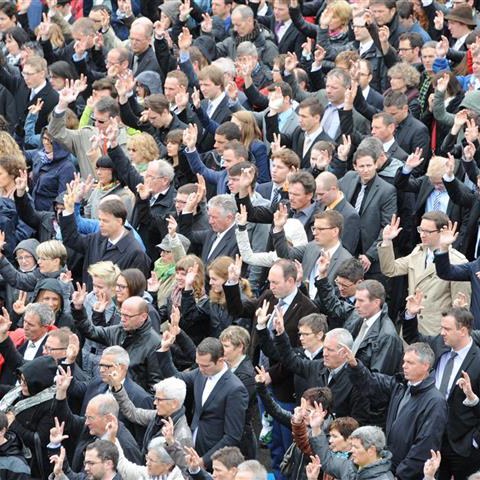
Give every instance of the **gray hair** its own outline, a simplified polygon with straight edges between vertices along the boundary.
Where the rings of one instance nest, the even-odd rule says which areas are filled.
[[[237,206],[235,201],[231,194],[221,194],[215,196],[210,199],[207,205],[207,209],[214,207],[221,209],[224,216],[231,214],[235,216],[237,212]]]
[[[238,45],[236,54],[237,58],[243,56],[249,56],[258,57],[258,52],[256,47],[252,42],[248,41],[243,41],[245,42],[242,42]]]
[[[225,73],[230,75],[234,77],[236,76],[236,69],[234,61],[228,57],[221,57],[212,62],[212,65],[214,65],[218,67]]]
[[[246,471],[252,474],[252,480],[267,480],[267,472],[265,468],[259,461],[255,460],[246,460],[238,465],[237,470],[238,472],[242,471]]]
[[[433,365],[435,360],[435,355],[431,347],[427,343],[421,342],[417,342],[412,344],[411,344],[405,348],[404,352],[412,351],[416,353],[421,363],[427,363],[431,369]]]
[[[165,160],[162,159],[158,160],[154,160],[150,162],[157,170],[159,176],[168,178],[170,182],[174,179],[175,174],[173,166],[168,162]]]
[[[341,68],[333,68],[333,69],[329,71],[327,75],[327,79],[330,78],[336,78],[340,80],[345,88],[349,88],[351,85],[351,78],[348,72]]]
[[[177,400],[182,407],[186,396],[186,385],[184,381],[178,378],[173,377],[169,377],[159,382],[154,385],[154,390],[158,393],[160,391],[165,394],[166,398]]]
[[[145,35],[145,37],[152,37],[153,33],[153,23],[149,18],[145,17],[141,17],[134,20],[131,25],[131,28],[136,27],[143,27]]]
[[[98,406],[98,414],[104,416],[108,414],[111,414],[118,418],[119,411],[119,407],[118,403],[111,393],[101,394],[97,395],[91,399],[89,403],[92,402]]]
[[[124,366],[129,367],[130,363],[130,358],[128,353],[123,347],[116,345],[108,347],[103,350],[102,355],[113,355],[116,359],[116,363]]]
[[[251,8],[245,5],[239,5],[233,10],[232,15],[233,17],[233,14],[237,14],[241,16],[242,20],[245,20],[249,18],[254,18],[254,14]]]
[[[351,349],[353,345],[353,338],[350,332],[347,330],[343,328],[335,328],[326,333],[325,339],[326,338],[333,338],[337,340],[337,342],[341,343],[345,345],[349,348]]]
[[[355,158],[360,158],[367,155],[372,157],[376,162],[383,153],[384,155],[384,150],[382,142],[378,138],[374,137],[367,137],[361,141],[357,148],[356,152],[362,152],[362,154],[357,154]]]
[[[39,319],[42,326],[50,326],[54,324],[55,320],[55,314],[50,306],[46,304],[38,303],[32,303],[26,306],[25,314],[32,314],[37,315]]]
[[[376,426],[365,426],[357,428],[350,436],[350,439],[358,439],[362,445],[364,449],[368,449],[372,446],[375,447],[377,454],[384,450],[386,445],[386,440],[385,435],[381,428]]]
[[[154,452],[158,459],[159,463],[167,464],[170,465],[174,465],[175,463],[171,456],[168,453],[164,447],[165,441],[163,437],[156,437],[151,440],[148,445],[148,450]]]

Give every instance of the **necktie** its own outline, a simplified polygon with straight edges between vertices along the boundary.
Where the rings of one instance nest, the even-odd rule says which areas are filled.
[[[207,113],[206,111],[208,117],[211,117],[212,113],[213,115],[214,108],[213,104],[210,100],[208,103],[207,109]]]
[[[34,90],[32,89],[30,93],[29,101],[30,99],[30,101],[34,99],[35,95],[36,95]]]
[[[321,125],[323,129],[330,137],[330,138],[335,139],[340,125],[339,117],[338,112],[338,108],[330,103],[325,110],[322,120]]]
[[[276,36],[278,37],[279,32],[282,27],[284,26],[284,22],[275,22],[275,28],[274,28]]]
[[[106,251],[109,251],[115,249],[115,246],[112,242],[108,241],[107,242]]]
[[[135,75],[137,68],[138,70],[138,62],[139,64],[138,56],[136,55],[134,55],[133,63],[132,67],[132,71]]]
[[[449,381],[450,383],[450,378],[452,373],[455,359],[458,354],[451,350],[449,358],[446,363],[443,373],[439,390],[445,397],[447,396]]]
[[[366,333],[368,326],[367,321],[368,320],[364,319],[360,330],[356,338],[352,347],[352,351],[355,355],[356,354],[363,340]]]
[[[28,348],[36,348],[36,346],[34,342],[29,341]]]
[[[277,205],[280,199],[280,188],[276,187],[276,189],[274,186],[274,193],[271,202],[271,206],[273,206]]]
[[[433,211],[441,211],[441,205],[440,198],[443,192],[437,191],[434,198],[433,205]]]
[[[303,155],[304,157],[307,153],[310,147],[313,140],[309,135],[305,133],[304,138]]]
[[[356,200],[355,205],[354,207],[358,214],[359,213],[360,215],[360,212],[363,201],[365,195],[366,185],[364,184],[362,184]]]
[[[411,398],[411,388],[412,387],[408,386],[399,404],[397,411],[396,417],[398,418],[399,415],[401,411],[405,406]]]

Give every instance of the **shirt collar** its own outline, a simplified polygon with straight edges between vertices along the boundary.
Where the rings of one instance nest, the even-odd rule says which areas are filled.
[[[210,104],[212,109],[212,112],[215,111],[218,106],[223,100],[225,97],[225,92],[221,92],[221,93],[218,97],[213,100],[210,100]]]
[[[317,129],[309,134],[306,131],[305,134],[305,139],[307,139],[308,138],[313,140],[322,133],[323,129],[324,128],[320,125]]]
[[[315,203],[311,203],[309,206],[301,210],[297,210],[295,213],[298,215],[299,214],[305,215],[307,217],[311,216],[312,213],[316,206]]]
[[[298,290],[296,287],[295,290],[285,297],[281,299],[287,307],[288,308],[293,301],[298,292]]]
[[[311,352],[306,349],[304,349],[304,352],[305,356],[311,360],[312,360],[322,351],[323,347],[320,347],[320,348],[313,352]]]
[[[208,379],[214,381],[215,383],[219,381],[220,379],[228,370],[229,369],[225,361],[224,364],[224,365],[221,371],[212,376],[208,377]]]
[[[459,350],[455,351],[462,362],[465,358],[473,343],[473,341],[471,338],[469,342],[466,346]]]
[[[114,245],[115,245],[122,239],[125,234],[125,230],[124,230],[121,235],[113,239],[109,239],[110,243]]]
[[[368,328],[371,328],[372,326],[375,322],[380,316],[382,312],[381,310],[375,314],[371,317],[365,320],[367,324]]]
[[[47,82],[45,80],[41,85],[37,87],[32,89],[32,92],[36,95],[45,87]]]
[[[217,235],[217,236],[219,239],[223,238],[228,231],[235,227],[235,222],[233,222],[232,225],[222,232],[218,232]]]
[[[383,143],[383,146],[384,152],[387,152],[391,147],[394,143],[395,142],[395,138],[393,136],[392,139],[390,141]]]

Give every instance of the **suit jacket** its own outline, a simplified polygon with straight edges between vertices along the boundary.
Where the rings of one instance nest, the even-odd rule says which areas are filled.
[[[137,62],[136,69],[133,69],[134,65],[135,56],[132,56],[129,67],[133,72],[134,75],[137,76],[141,73],[147,71],[153,71],[161,75],[162,74],[154,49],[150,45],[147,50],[139,56]]]
[[[249,299],[242,298],[238,285],[224,285],[225,298],[228,312],[235,318],[245,318],[254,319],[257,308],[261,306],[265,299],[269,304],[269,313],[273,312],[274,306],[278,303],[279,299],[274,296],[271,290],[266,290],[259,298]],[[316,313],[317,309],[311,300],[299,290],[289,307],[284,313],[284,318],[285,330],[290,339],[292,345],[296,346],[299,345],[298,332],[297,330],[298,322],[301,318],[311,313]],[[274,394],[280,401],[289,402],[293,401],[294,386],[292,377],[287,375],[283,367],[278,363],[270,365],[269,372],[272,379],[272,386]],[[250,349],[253,362],[257,365],[260,353],[257,329],[253,329],[252,338]]]
[[[333,208],[343,215],[344,221],[344,226],[341,237],[342,245],[353,255],[355,255],[357,250],[360,233],[360,217],[352,205],[344,198]],[[320,211],[325,211],[326,206],[320,203]]]
[[[367,194],[364,199],[360,213],[360,240],[363,254],[367,255],[372,263],[369,272],[374,273],[378,272],[379,268],[377,246],[378,242],[382,240],[382,231],[385,226],[390,223],[392,217],[397,211],[397,202],[396,189],[376,175],[371,184]],[[344,194],[346,200],[350,202],[360,181],[359,175],[353,171],[349,171],[340,181],[340,187]]]
[[[474,439],[478,443],[480,439],[479,429],[480,427],[479,406],[469,407],[464,405],[465,395],[457,383],[462,371],[466,371],[470,378],[473,391],[476,395],[480,395],[480,348],[473,342],[453,382],[447,399],[448,413],[448,418],[446,426],[446,436],[452,450],[460,456],[467,457],[471,454]],[[441,356],[452,349],[444,343],[442,335],[426,336],[419,333],[417,319],[407,320],[403,317],[403,338],[409,344],[416,342],[427,342],[435,353],[435,370],[438,366]]]
[[[170,352],[158,352],[159,363],[165,377],[175,376],[185,381],[188,391],[193,393],[194,410],[191,425],[192,432],[197,431],[195,439],[195,450],[202,456],[206,468],[211,468],[211,455],[216,451],[226,446],[239,446],[245,424],[245,417],[249,401],[249,396],[247,390],[241,380],[228,369],[220,378],[202,406],[202,395],[207,380],[206,376],[202,375],[198,368],[187,372],[178,372],[173,363]]]
[[[433,191],[434,187],[430,180],[426,175],[415,178],[409,173],[404,173],[400,167],[395,177],[394,183],[398,190],[405,192],[412,192],[416,194],[415,213],[415,225],[420,225],[421,217],[425,212],[428,198]],[[450,200],[448,203],[446,213],[452,222],[457,222],[459,226],[459,234],[457,239],[453,245],[456,249],[463,253],[464,251],[464,239],[466,235],[466,230],[468,223],[469,210],[454,203]],[[415,229],[415,242],[419,243],[420,239]]]
[[[372,105],[381,112],[383,109],[383,95],[381,94],[376,90],[371,87],[370,86],[369,92],[366,98],[366,102],[371,105]]]
[[[387,153],[389,157],[392,157],[402,161],[403,162],[405,162],[408,157],[408,153],[404,151],[397,142],[396,140],[395,140],[388,150]]]
[[[294,26],[293,22],[291,23],[285,32],[280,41],[275,33],[275,25],[276,23],[274,15],[266,17],[258,16],[257,20],[268,28],[269,28],[273,35],[274,40],[278,47],[279,54],[285,54],[289,52],[294,52],[301,57],[302,49],[302,45],[305,41],[306,37]]]
[[[198,245],[202,245],[201,255],[202,261],[206,264],[221,256],[230,256],[235,258],[235,255],[239,253],[235,235],[235,229],[234,225],[228,230],[216,246],[211,255],[209,255],[213,244],[217,237],[217,233],[210,228],[204,230],[192,231],[193,214],[183,214],[178,217],[179,227],[179,232],[189,238],[191,242]]]
[[[421,334],[437,335],[440,331],[440,320],[438,312],[446,310],[451,307],[455,296],[460,292],[465,293],[469,301],[471,290],[470,285],[464,282],[447,282],[438,278],[433,261],[425,268],[426,251],[421,245],[417,245],[409,255],[404,257],[395,259],[393,245],[383,246],[379,244],[378,249],[381,272],[388,277],[394,277],[408,274],[408,295],[414,295],[417,288],[424,293],[423,303],[424,307],[418,317]],[[452,264],[465,264],[468,260],[458,251],[451,249],[449,255]]]
[[[228,105],[229,98],[226,94],[222,100],[214,111],[211,119],[220,125],[221,124],[231,119],[231,112]],[[208,151],[214,148],[214,134],[204,131],[203,134],[199,134],[199,138],[197,143],[197,147],[199,151],[204,152]],[[208,101],[204,99],[201,103],[201,106],[205,112],[207,111]]]

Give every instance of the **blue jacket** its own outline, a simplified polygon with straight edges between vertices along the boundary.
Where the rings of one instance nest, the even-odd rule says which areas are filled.
[[[31,179],[32,183],[32,189],[31,193],[35,208],[39,211],[52,211],[55,198],[61,193],[66,190],[66,184],[73,180],[75,169],[71,154],[59,143],[53,141],[53,159],[48,161],[43,147],[35,150],[28,150],[24,152],[27,162],[32,165]]]

